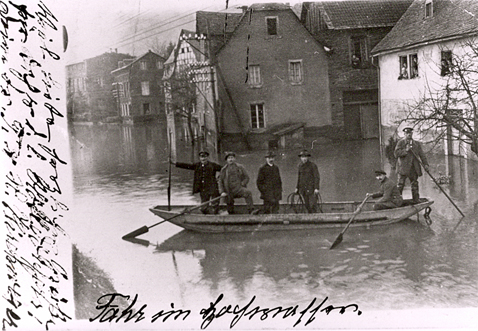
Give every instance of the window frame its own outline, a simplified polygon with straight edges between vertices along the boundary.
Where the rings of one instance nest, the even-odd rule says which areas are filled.
[[[150,84],[150,82],[148,81],[141,81],[141,95],[143,96],[147,96],[151,95]]]
[[[250,116],[251,128],[253,130],[258,130],[265,129],[266,127],[265,111],[264,102],[254,102],[249,104],[249,112]],[[262,119],[262,127],[261,124],[261,117]],[[255,124],[254,121],[254,117],[255,119]]]
[[[253,88],[257,88],[262,86],[263,82],[262,77],[261,68],[259,64],[249,64],[248,69],[248,81],[249,87]],[[257,71],[252,69],[257,69]]]
[[[140,63],[140,70],[148,70],[148,61],[144,60],[141,60]]]
[[[353,68],[357,69],[364,68],[368,67],[369,63],[370,56],[369,51],[369,40],[368,36],[364,35],[352,35],[349,39],[349,63]],[[354,56],[358,56],[359,56],[357,64],[354,60]],[[357,53],[356,45],[358,41],[358,51]]]
[[[414,52],[416,53],[410,53],[403,55],[399,55],[399,71],[398,80],[403,80],[414,79],[419,77],[418,54],[418,53]],[[412,67],[413,61],[414,63],[413,59],[416,59],[416,65],[413,65],[413,69]],[[406,64],[406,69],[403,69],[403,64]]]
[[[164,64],[161,60],[157,60],[156,63],[156,68],[160,70],[164,68]]]
[[[425,5],[425,18],[428,18],[433,16],[433,0],[426,0]]]
[[[442,50],[441,52],[440,71],[440,76],[444,77],[450,74],[451,74],[451,68],[452,64],[453,54],[452,50]],[[444,61],[449,61],[449,63],[444,64]]]
[[[288,62],[288,66],[289,80],[292,85],[299,85],[303,83],[304,79],[303,60],[301,59],[297,59],[295,60],[289,60]],[[295,65],[298,64],[298,79],[295,78],[295,74],[293,66]]]
[[[267,16],[265,17],[266,31],[268,36],[277,36],[278,34],[278,30],[279,20],[278,16]],[[275,21],[275,23],[274,27],[272,27],[269,26],[269,21]],[[272,28],[275,30],[273,31],[271,31]],[[271,32],[275,32],[276,33],[271,33]]]

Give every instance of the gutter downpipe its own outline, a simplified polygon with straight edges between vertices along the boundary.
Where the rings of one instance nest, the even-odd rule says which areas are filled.
[[[379,139],[380,153],[380,157],[382,166],[383,168],[383,152],[382,139],[383,141],[382,135],[383,131],[382,126],[382,110],[381,105],[382,105],[381,101],[382,91],[381,84],[381,80],[380,63],[378,55],[377,58],[377,63],[378,83],[378,107],[379,127]]]

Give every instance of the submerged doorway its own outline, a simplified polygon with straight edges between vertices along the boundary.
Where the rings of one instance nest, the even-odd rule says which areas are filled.
[[[352,140],[378,138],[379,136],[378,96],[378,90],[374,89],[375,90],[343,91],[343,102],[344,124],[344,128],[347,139]]]

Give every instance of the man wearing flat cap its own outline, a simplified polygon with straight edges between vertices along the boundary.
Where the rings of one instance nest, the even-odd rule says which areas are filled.
[[[234,214],[234,198],[244,198],[246,202],[249,214],[254,212],[254,211],[251,191],[247,190],[246,188],[249,181],[249,177],[243,165],[236,163],[235,152],[227,152],[225,156],[226,164],[220,171],[219,180],[219,191],[222,196],[226,198],[227,210],[229,214]]]
[[[310,213],[317,213],[317,196],[319,193],[320,181],[320,177],[318,169],[316,164],[310,161],[311,154],[307,150],[303,150],[299,155],[301,161],[299,166],[298,173],[298,179],[296,188],[295,192],[300,194],[303,197],[305,206],[309,214]]]
[[[222,167],[219,164],[209,161],[209,153],[204,150],[199,152],[199,162],[193,164],[187,163],[173,162],[176,167],[190,170],[194,170],[193,190],[193,194],[200,193],[201,203],[203,203],[219,196],[218,183],[217,184],[216,172],[220,172]],[[211,203],[214,215],[218,213],[219,200]],[[206,205],[201,208],[202,213],[207,214],[208,212],[208,205]]]
[[[263,211],[265,214],[278,213],[279,209],[279,202],[282,197],[282,183],[279,169],[274,163],[275,154],[270,152],[265,155],[266,163],[260,167],[258,175],[256,182],[258,188],[261,194],[259,198],[263,199],[264,204]]]
[[[405,137],[399,140],[396,145],[394,153],[397,160],[397,166],[398,182],[397,184],[400,194],[402,194],[406,179],[408,178],[410,182],[412,194],[413,203],[419,203],[419,186],[418,179],[422,174],[420,160],[427,172],[429,167],[427,159],[423,151],[420,143],[412,138],[413,134],[413,128],[409,127],[405,127],[403,130],[405,134]]]
[[[374,210],[380,210],[387,209],[396,208],[401,206],[403,202],[402,196],[397,186],[392,180],[388,178],[385,171],[381,170],[375,171],[375,175],[377,179],[380,183],[380,190],[375,193],[367,193],[367,196],[373,198],[373,199],[380,198],[380,199],[376,201],[373,207]]]

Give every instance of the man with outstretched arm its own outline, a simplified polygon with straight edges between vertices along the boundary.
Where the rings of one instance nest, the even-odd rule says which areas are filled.
[[[194,170],[193,190],[192,194],[200,193],[201,203],[203,203],[219,196],[218,184],[217,182],[216,173],[221,171],[221,166],[214,162],[209,161],[209,154],[206,150],[199,152],[199,162],[192,164],[188,163],[172,162],[176,167],[190,170]],[[211,203],[214,215],[218,213],[219,205],[219,201],[215,201]],[[208,214],[208,205],[201,207],[201,212],[204,214]]]

